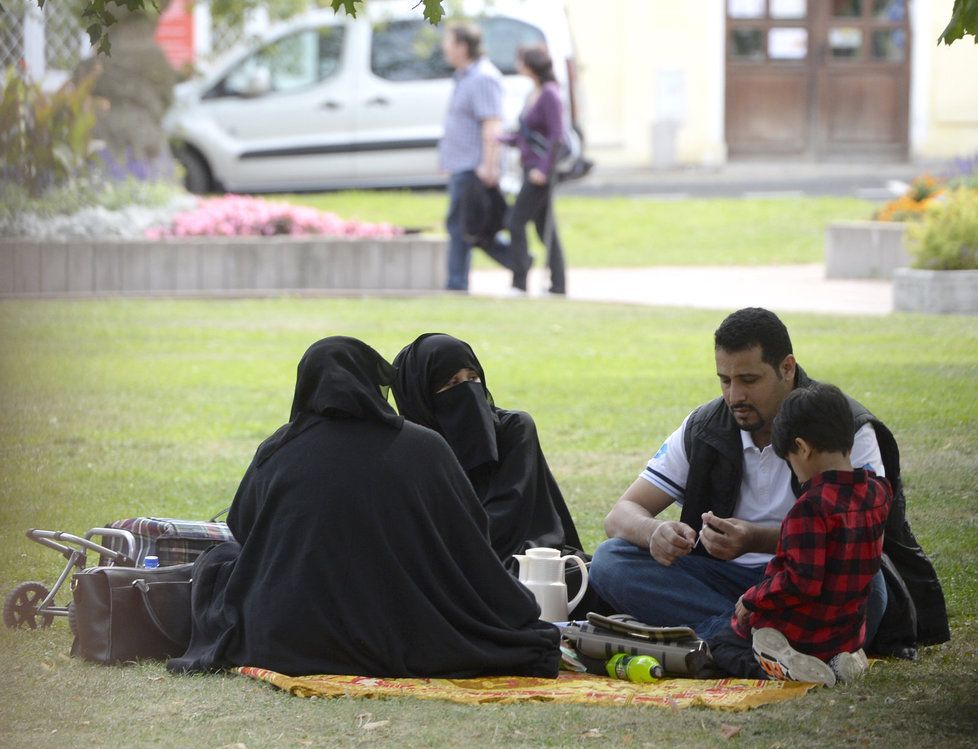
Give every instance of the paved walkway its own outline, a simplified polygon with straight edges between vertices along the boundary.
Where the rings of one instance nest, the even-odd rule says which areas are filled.
[[[669,267],[614,269],[571,268],[568,273],[568,297],[577,300],[663,306],[679,306],[706,309],[732,310],[747,306],[762,306],[777,312],[793,311],[832,314],[885,315],[893,311],[892,282],[880,280],[826,280],[822,264],[809,265]],[[470,294],[490,296],[507,296],[512,274],[503,270],[476,270],[470,274]],[[529,278],[530,298],[546,298],[546,272],[535,268]]]

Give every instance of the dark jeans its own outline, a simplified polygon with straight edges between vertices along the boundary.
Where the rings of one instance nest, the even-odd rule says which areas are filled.
[[[738,598],[761,579],[766,565],[745,566],[698,555],[689,555],[679,558],[670,566],[662,566],[647,551],[618,538],[606,540],[596,548],[589,571],[590,584],[618,613],[627,613],[642,621],[655,626],[691,626],[702,639],[708,640],[729,625],[730,615]],[[887,601],[883,576],[880,571],[873,579],[867,602],[866,642],[871,642],[880,623]]]
[[[508,226],[511,238],[511,260],[514,272],[513,287],[526,290],[527,275],[532,263],[528,250],[526,226],[529,221],[533,221],[538,235],[547,249],[547,264],[550,268],[551,280],[550,292],[561,293],[566,292],[565,264],[564,257],[556,225],[552,202],[552,184],[541,186],[532,184],[525,172],[523,184],[509,215]]]
[[[465,238],[464,225],[463,197],[471,181],[479,179],[473,170],[452,174],[448,183],[449,205],[446,226],[449,236],[448,269],[447,290],[468,290],[472,246]],[[488,255],[506,268],[512,269],[510,249],[506,246],[494,243],[485,249]]]
[[[769,678],[755,658],[752,648],[752,641],[741,637],[735,633],[728,623],[725,627],[716,632],[708,641],[713,664],[725,674],[736,678],[765,679]]]
[[[469,170],[452,174],[448,183],[449,205],[446,224],[449,237],[448,260],[448,276],[446,288],[450,290],[467,290],[471,260],[471,245],[464,239],[462,203],[462,196],[469,181],[477,178],[474,171]]]

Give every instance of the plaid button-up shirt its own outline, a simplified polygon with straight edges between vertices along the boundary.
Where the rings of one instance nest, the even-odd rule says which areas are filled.
[[[892,488],[887,480],[878,478],[870,471],[858,469],[851,471],[828,471],[814,476],[783,521],[776,554],[766,568],[764,578],[743,595],[743,605],[751,612],[748,628],[739,628],[735,616],[731,622],[735,632],[749,639],[750,628],[772,627],[780,631],[796,649],[826,660],[841,652],[852,652],[862,647],[865,634],[865,612],[870,582],[880,567],[884,527],[892,499]]]
[[[502,82],[501,72],[487,58],[483,57],[454,74],[455,83],[444,122],[443,136],[439,144],[439,161],[441,169],[450,174],[476,169],[482,159],[482,122],[487,119],[501,119],[503,115]]]

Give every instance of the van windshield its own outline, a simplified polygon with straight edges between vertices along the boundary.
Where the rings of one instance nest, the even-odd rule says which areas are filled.
[[[373,27],[371,47],[371,71],[380,78],[393,81],[425,80],[450,77],[453,71],[443,60],[440,44],[441,32],[422,19],[383,22]],[[483,31],[484,42],[488,57],[504,75],[516,74],[515,64],[516,52],[521,45],[546,41],[543,32],[533,25],[508,17],[485,17],[476,19]]]

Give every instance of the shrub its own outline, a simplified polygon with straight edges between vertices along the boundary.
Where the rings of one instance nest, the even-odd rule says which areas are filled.
[[[62,184],[82,172],[92,157],[92,130],[96,121],[96,100],[90,95],[98,74],[95,70],[77,83],[67,82],[51,94],[44,93],[39,84],[28,83],[23,75],[11,66],[7,70],[0,99],[0,152],[2,159],[0,166],[0,179],[22,185],[34,198],[48,188]]]
[[[935,270],[955,270],[978,269],[978,191],[964,187],[958,187],[933,204],[928,210],[922,222],[912,228],[909,234],[910,242],[909,248],[914,257],[914,267]]]

